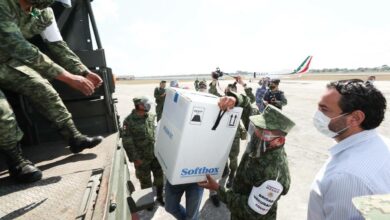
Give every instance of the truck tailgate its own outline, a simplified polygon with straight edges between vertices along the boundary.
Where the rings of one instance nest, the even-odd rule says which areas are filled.
[[[94,217],[94,219],[100,219],[104,217],[104,208],[100,207],[98,211],[94,213],[94,205],[96,202],[100,204],[107,204],[107,193],[108,179],[110,175],[110,168],[113,161],[113,155],[117,147],[118,133],[106,137],[102,143],[93,149],[88,149],[78,154],[72,154],[64,143],[52,143],[36,146],[23,148],[24,155],[38,166],[43,172],[43,179],[35,183],[27,184],[16,183],[9,177],[7,169],[4,163],[0,163],[0,219],[81,219]]]

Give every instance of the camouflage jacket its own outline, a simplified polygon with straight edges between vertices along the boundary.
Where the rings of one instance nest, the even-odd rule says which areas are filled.
[[[130,161],[139,160],[152,160],[154,157],[155,129],[155,122],[156,114],[148,113],[144,116],[139,116],[134,109],[131,114],[126,117],[123,124],[122,135],[122,142]]]
[[[226,191],[222,186],[218,190],[218,194],[220,198],[227,206],[231,212],[231,220],[235,219],[256,220],[260,219],[265,220],[272,219],[276,219],[277,200],[272,207],[266,215],[261,215],[253,211],[248,205],[248,198],[254,185],[255,186],[259,186],[267,180],[276,180],[278,176],[278,182],[280,182],[283,187],[282,195],[287,194],[290,186],[290,175],[288,165],[287,156],[283,147],[281,147],[267,152],[259,158],[251,158],[246,152],[243,156],[240,162],[233,185],[232,189]],[[246,109],[251,109],[250,100],[247,96],[233,93],[227,94],[236,97],[237,101],[237,105]],[[247,119],[249,122],[249,116],[245,116]]]
[[[0,64],[6,64],[21,71],[25,71],[27,69],[31,69],[39,73],[44,77],[48,79],[53,79],[65,70],[60,65],[62,65],[71,72],[76,74],[80,74],[87,69],[81,62],[79,58],[70,50],[64,41],[47,43],[48,48],[53,57],[58,59],[59,65],[44,54],[35,46],[26,40],[44,32],[43,31],[52,24],[54,17],[52,9],[48,8],[41,10],[35,9],[30,13],[23,12],[17,0],[4,0],[0,2]]]
[[[154,91],[154,95],[155,99],[157,105],[163,105],[165,100],[165,96],[160,96],[162,95],[166,92],[165,89],[159,88],[161,87],[156,87]]]
[[[256,97],[254,95],[252,91],[252,88],[250,87],[245,87],[244,89],[246,96],[250,99],[250,103],[254,103],[256,101]]]
[[[221,187],[217,190],[220,198],[227,206],[231,212],[232,219],[238,219],[255,220],[276,219],[277,209],[277,200],[273,205],[266,215],[261,215],[252,210],[248,205],[248,199],[253,186],[259,186],[267,180],[276,180],[278,176],[278,181],[283,187],[282,195],[287,194],[290,186],[290,175],[288,167],[287,156],[283,147],[267,152],[259,158],[251,158],[247,153],[243,155],[236,173],[232,189],[227,191]]]

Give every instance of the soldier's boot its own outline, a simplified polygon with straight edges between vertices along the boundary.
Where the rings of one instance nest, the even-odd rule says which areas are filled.
[[[165,204],[163,196],[163,187],[156,187],[157,194],[157,198],[156,200],[162,205],[160,206],[165,206]]]
[[[220,202],[219,198],[217,194],[210,196],[210,198],[212,202],[214,205],[214,206],[219,207],[220,206]]]
[[[5,150],[3,148],[2,152],[5,154],[6,160],[6,162],[9,168],[9,170],[10,176],[20,182],[24,182],[29,183],[37,181],[41,179],[42,177],[42,172],[31,162],[23,157],[22,152],[22,151],[19,144],[18,144],[13,148]]]
[[[69,120],[60,130],[59,128],[59,133],[67,140],[70,147],[70,151],[75,154],[80,152],[87,148],[89,149],[94,147],[101,143],[103,141],[103,137],[101,136],[94,136],[90,137],[85,135],[82,135],[75,126],[72,120]]]

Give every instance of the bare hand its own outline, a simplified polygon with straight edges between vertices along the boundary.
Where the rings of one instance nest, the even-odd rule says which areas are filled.
[[[199,182],[198,184],[200,187],[216,191],[216,189],[217,191],[220,185],[208,174],[206,175],[207,181]]]
[[[95,88],[97,88],[101,86],[103,82],[103,81],[98,74],[97,74],[93,72],[89,71],[89,72],[86,76],[87,79],[92,82]]]
[[[142,163],[142,160],[135,160],[134,163],[135,167],[139,167]]]
[[[58,75],[57,75],[56,79],[61,81],[65,83],[72,88],[81,92],[86,95],[91,95],[94,91],[95,88],[91,81],[90,81],[84,77],[78,75],[74,75],[66,71],[62,73]]]
[[[236,99],[235,97],[227,96],[223,96],[225,97],[221,97],[218,103],[219,108],[224,111],[229,110],[235,107],[236,103]]]

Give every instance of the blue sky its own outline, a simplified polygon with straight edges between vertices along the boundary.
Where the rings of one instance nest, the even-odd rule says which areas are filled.
[[[140,76],[209,73],[218,66],[225,72],[234,72],[238,70],[263,72],[295,69],[307,55],[314,55],[311,68],[351,68],[380,66],[384,64],[390,65],[390,12],[390,1],[386,0],[289,0],[169,0],[94,0],[93,5],[103,45],[106,50],[107,61],[117,75],[133,75]]]

